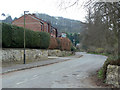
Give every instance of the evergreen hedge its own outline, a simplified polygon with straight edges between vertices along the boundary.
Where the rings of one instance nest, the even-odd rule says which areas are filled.
[[[12,41],[12,29],[11,25],[5,24],[3,22],[2,27],[2,47],[9,47],[7,48],[11,47]]]
[[[3,48],[23,48],[24,46],[24,28],[8,24],[2,23],[2,44]],[[26,29],[25,30],[25,38],[26,48],[34,48],[47,49],[49,47],[50,41],[50,35],[46,32],[42,32],[34,31]]]

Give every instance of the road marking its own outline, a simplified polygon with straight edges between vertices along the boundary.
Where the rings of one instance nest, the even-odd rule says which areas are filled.
[[[37,77],[37,76],[32,78],[29,80],[33,80],[39,78],[39,76]]]
[[[37,77],[39,75],[35,75],[32,77]]]
[[[33,78],[32,78],[29,80],[26,79],[26,80],[16,83],[18,85],[19,85],[26,82],[31,80],[39,78],[38,77],[38,75],[34,75]]]
[[[19,83],[15,83],[18,85],[23,83],[25,82],[17,82]]]
[[[16,83],[18,85],[24,83],[28,81],[26,78],[25,80],[20,82]]]

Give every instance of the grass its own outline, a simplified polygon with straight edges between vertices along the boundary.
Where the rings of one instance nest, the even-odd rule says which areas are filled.
[[[106,79],[107,67],[109,64],[114,65],[120,65],[120,61],[118,61],[119,59],[118,55],[114,54],[110,53],[112,54],[104,52],[100,52],[92,51],[94,52],[90,51],[86,53],[92,54],[103,55],[108,57],[106,61],[105,61],[103,66],[97,73],[98,78],[104,83],[106,83]]]
[[[103,69],[100,69],[98,72],[98,77],[99,79],[103,79]]]
[[[111,54],[105,53],[100,53],[92,52],[88,52],[86,53],[93,54],[102,55],[109,56]]]

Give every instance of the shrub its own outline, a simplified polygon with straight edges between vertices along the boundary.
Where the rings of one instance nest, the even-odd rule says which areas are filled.
[[[56,38],[52,37],[51,36],[50,41],[49,49],[58,49],[58,42]]]
[[[83,50],[88,52],[87,49],[88,51],[88,47],[86,45],[82,45],[82,47],[81,47]]]
[[[87,48],[87,52],[94,53],[95,53],[95,50],[96,48],[92,46],[88,46],[90,47],[85,47]]]
[[[70,51],[71,49],[71,41],[67,38],[63,38],[61,37],[59,38],[60,42],[60,50],[65,50]]]
[[[103,79],[103,69],[100,69],[98,72],[98,77],[101,79]]]
[[[26,47],[29,48],[34,48],[35,47],[35,43],[34,43],[36,38],[34,38],[34,36],[35,32],[31,30],[25,30],[25,35],[26,33],[25,37]]]
[[[67,38],[61,38],[63,37],[55,38],[51,37],[49,49],[57,49],[70,51],[71,49],[71,41]]]
[[[94,51],[97,53],[104,53],[104,48],[98,48]]]
[[[32,47],[33,48],[40,48],[40,38],[41,38],[39,34],[39,32],[33,32],[31,36],[32,36],[31,41],[30,39]],[[28,46],[29,46],[29,45],[28,44]]]
[[[76,49],[71,43],[71,51],[75,52],[76,50]]]
[[[58,44],[57,49],[60,49],[61,51],[61,47],[60,43],[61,43],[59,38],[56,38]]]
[[[2,46],[2,23],[0,23],[0,49]]]
[[[47,49],[49,47],[50,41],[50,37],[49,33],[45,32],[39,32],[40,38],[40,48],[45,49]]]
[[[2,26],[2,44],[4,48],[23,48],[24,46],[24,28],[8,24],[3,23]],[[49,45],[50,41],[50,35],[48,33],[44,32],[38,32],[27,29],[25,29],[25,40],[26,48],[34,48],[47,49]]]
[[[11,24],[12,34],[12,40],[11,47],[18,48],[22,48],[24,44],[24,39],[23,32],[23,28],[18,27],[16,26],[12,26]]]
[[[12,29],[11,25],[2,23],[2,46],[6,48],[9,47],[11,47],[12,41]]]

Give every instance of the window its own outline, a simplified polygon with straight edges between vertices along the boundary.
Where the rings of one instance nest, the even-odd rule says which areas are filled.
[[[42,30],[42,23],[41,25],[41,32]]]
[[[48,25],[46,25],[46,29],[48,33]]]

